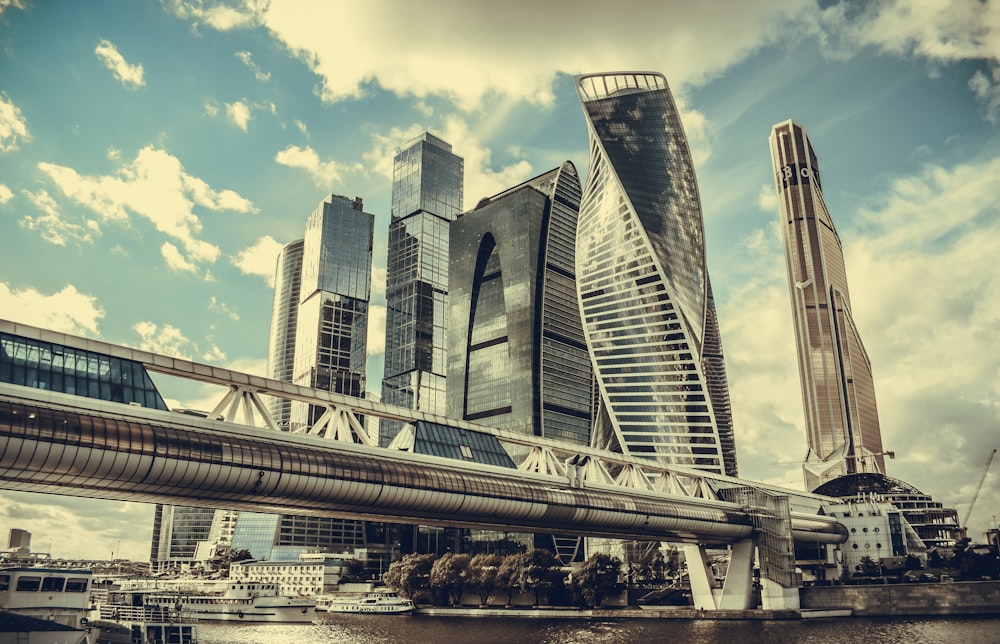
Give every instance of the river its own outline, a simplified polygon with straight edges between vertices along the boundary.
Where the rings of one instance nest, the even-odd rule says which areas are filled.
[[[776,642],[807,642],[817,644],[849,642],[855,644],[902,642],[909,644],[982,644],[1000,642],[1000,617],[827,618],[823,619],[752,621],[651,619],[617,619],[611,620],[475,617],[390,616],[332,614],[318,614],[313,624],[199,624],[199,644],[444,644],[605,644],[676,641],[685,644],[770,644]]]

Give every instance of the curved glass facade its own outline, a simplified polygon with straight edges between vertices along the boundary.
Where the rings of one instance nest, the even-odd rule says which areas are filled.
[[[585,334],[608,420],[622,452],[653,458],[661,463],[689,466],[734,476],[737,472],[727,379],[705,258],[703,223],[693,164],[680,120],[664,77],[657,73],[624,72],[576,76],[575,81],[587,120],[590,137],[590,172],[581,200],[576,253],[577,284]]]
[[[298,313],[303,255],[304,240],[296,240],[285,245],[279,254],[277,260],[270,332],[267,374],[271,378],[285,382],[291,382],[293,378],[296,335],[295,335]],[[280,398],[273,398],[269,410],[276,427],[285,431],[289,429],[291,401]]]
[[[816,154],[803,127],[790,120],[774,126],[769,137],[784,245],[809,450],[803,469],[807,490],[842,475],[867,472],[885,472],[885,467],[871,365],[852,317],[844,258],[840,240],[824,201]]]

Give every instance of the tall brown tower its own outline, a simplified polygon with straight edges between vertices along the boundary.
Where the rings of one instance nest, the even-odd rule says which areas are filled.
[[[809,449],[803,468],[806,487],[809,491],[840,475],[864,472],[886,473],[870,362],[853,320],[841,242],[824,201],[816,154],[803,127],[789,119],[774,126],[769,138],[781,221]]]

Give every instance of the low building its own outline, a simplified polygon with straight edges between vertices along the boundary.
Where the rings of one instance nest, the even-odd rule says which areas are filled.
[[[824,484],[814,490],[815,494],[835,497],[847,501],[862,502],[869,499],[890,503],[900,510],[907,521],[928,548],[940,546],[950,547],[956,545],[956,538],[961,532],[957,510],[943,507],[941,503],[906,482],[878,473],[858,473],[839,477]]]
[[[337,591],[342,578],[348,574],[349,562],[354,556],[328,553],[309,553],[300,555],[297,561],[242,561],[233,563],[230,570],[230,579],[237,581],[255,581],[278,584],[282,594],[314,596],[326,594]]]

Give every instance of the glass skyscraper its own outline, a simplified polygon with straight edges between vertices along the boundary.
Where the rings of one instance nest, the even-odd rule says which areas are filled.
[[[357,397],[364,397],[366,376],[368,312],[370,296],[374,215],[364,212],[361,198],[350,199],[339,195],[333,195],[318,205],[307,221],[303,247],[292,383]],[[304,402],[292,402],[290,426],[293,430],[311,426],[324,410]]]
[[[465,214],[451,224],[450,283],[451,294],[448,415],[514,431],[581,444],[589,444],[593,405],[593,378],[576,299],[575,274],[575,235],[581,188],[575,167],[570,162],[481,202],[476,209]]]
[[[575,241],[581,186],[575,166],[569,162],[485,200],[450,224],[450,300],[448,416],[522,433],[588,446],[594,407],[594,379],[579,314],[576,291]],[[567,563],[581,553],[579,538],[519,535],[520,539],[555,552]],[[497,535],[486,533],[472,538],[497,539]]]
[[[382,401],[389,404],[439,414],[445,411],[446,352],[447,342],[449,224],[462,212],[464,159],[452,153],[451,145],[425,131],[404,145],[394,159],[391,217],[388,243],[386,297],[387,310]],[[382,420],[380,427],[380,445],[387,446],[400,430],[399,422]]]
[[[581,75],[574,78],[588,124],[590,144],[590,170],[581,200],[576,253],[576,273],[584,330],[601,394],[602,411],[596,427],[596,444],[667,464],[682,465],[735,476],[737,469],[728,387],[717,320],[706,263],[703,222],[693,163],[675,104],[662,74],[645,72],[620,72]]]
[[[299,305],[304,241],[300,239],[286,244],[278,255],[275,278],[267,369],[268,377],[285,382],[291,382],[293,378],[297,322]],[[289,429],[291,401],[280,398],[273,398],[269,410],[277,427],[285,432]]]
[[[802,469],[808,491],[842,475],[869,472],[886,473],[870,362],[853,320],[841,242],[824,201],[817,157],[804,128],[789,119],[774,126],[769,137],[782,230],[809,450]]]

